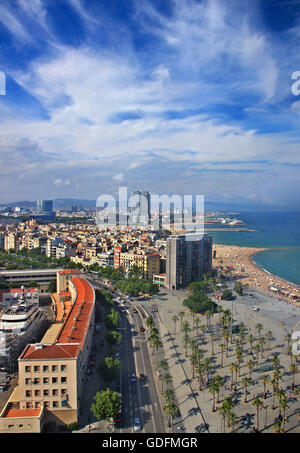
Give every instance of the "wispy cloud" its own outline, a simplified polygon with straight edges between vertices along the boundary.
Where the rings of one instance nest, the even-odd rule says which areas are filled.
[[[131,2],[126,21],[94,3],[69,0],[64,3],[72,7],[87,31],[86,39],[78,44],[62,42],[51,26],[49,2],[37,0],[31,3],[19,0],[19,8],[12,12],[7,6],[2,7],[9,18],[6,27],[19,39],[28,35],[29,24],[37,24],[39,17],[41,38],[48,44],[42,53],[30,57],[26,67],[10,69],[10,75],[24,93],[28,93],[48,115],[38,119],[18,114],[18,103],[1,108],[7,113],[0,126],[0,151],[5,157],[6,137],[11,137],[10,149],[25,152],[26,164],[22,178],[26,174],[28,196],[35,193],[37,183],[45,193],[68,193],[76,188],[89,197],[96,197],[103,188],[113,190],[119,182],[129,181],[160,192],[176,190],[201,192],[212,197],[235,197],[238,189],[244,199],[271,200],[274,184],[278,188],[282,183],[281,198],[290,197],[288,178],[295,182],[295,193],[300,190],[293,164],[299,164],[298,135],[299,108],[297,98],[291,98],[288,69],[300,62],[295,49],[300,47],[296,42],[297,26],[283,32],[283,37],[288,37],[288,44],[265,27],[260,16],[259,1],[252,2],[253,10],[241,2],[177,0],[167,2],[168,11],[161,11],[154,1]],[[4,169],[5,181],[9,188],[9,169]],[[118,48],[117,41],[118,30],[122,43]],[[20,23],[20,10],[26,13]],[[34,151],[28,154],[28,143]],[[256,189],[254,198],[253,183]],[[38,165],[40,155],[42,164]]]

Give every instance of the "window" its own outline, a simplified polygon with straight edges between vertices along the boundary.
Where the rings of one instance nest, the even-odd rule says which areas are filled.
[[[49,378],[43,378],[43,382],[44,384],[48,384],[49,382]]]
[[[59,395],[58,394],[58,389],[53,389],[52,391],[52,395],[55,396]]]
[[[67,378],[65,377],[61,377],[61,383],[66,383],[67,382]]]
[[[39,390],[35,390],[34,393],[35,396],[41,396],[41,391]]]
[[[56,365],[52,365],[52,372],[57,372],[58,370],[58,366]]]
[[[50,403],[49,405],[49,401],[44,401],[44,407],[49,407]]]
[[[30,378],[26,378],[25,380],[25,384],[27,385],[31,383],[31,379]]]
[[[26,396],[26,397],[30,397],[31,395],[31,391],[30,390],[26,390],[26,394],[25,392]]]
[[[67,366],[65,365],[61,365],[61,371],[66,371],[67,370]]]
[[[31,367],[29,366],[25,366],[25,371],[26,373],[31,372]]]
[[[52,377],[52,383],[57,383],[57,377]]]
[[[52,406],[53,407],[55,408],[58,407],[58,401],[53,401]]]
[[[43,372],[48,372],[49,371],[49,367],[46,365],[44,365],[43,368]]]
[[[39,372],[40,370],[40,366],[34,366],[34,372]]]
[[[43,394],[44,396],[48,396],[49,394],[49,390],[48,389],[44,389]]]

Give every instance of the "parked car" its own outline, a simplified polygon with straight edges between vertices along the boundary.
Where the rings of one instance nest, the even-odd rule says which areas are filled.
[[[135,418],[134,421],[134,431],[140,431],[141,429],[141,423],[139,418]]]
[[[142,372],[139,376],[139,379],[143,381],[147,378],[146,377]]]

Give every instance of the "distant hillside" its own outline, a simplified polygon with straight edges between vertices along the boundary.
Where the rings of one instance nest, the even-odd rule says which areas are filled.
[[[66,199],[62,198],[60,199],[54,199],[53,201],[53,205],[54,209],[66,209],[71,208],[72,205],[76,205],[79,208],[95,208],[96,206],[96,200],[73,199]]]

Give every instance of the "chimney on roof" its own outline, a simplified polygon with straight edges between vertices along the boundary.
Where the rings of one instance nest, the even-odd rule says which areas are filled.
[[[45,346],[41,343],[37,343],[34,345],[35,349],[35,350],[40,349],[41,349]]]

